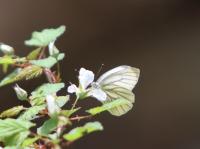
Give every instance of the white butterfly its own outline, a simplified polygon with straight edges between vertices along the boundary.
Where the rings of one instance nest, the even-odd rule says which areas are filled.
[[[124,99],[130,102],[127,103],[127,104],[119,106],[108,111],[113,115],[118,116],[125,114],[133,107],[134,100],[135,102],[135,97],[133,93],[132,92],[133,89],[137,83],[139,78],[140,70],[136,68],[124,65],[123,66],[119,66],[115,68],[110,70],[102,75],[96,82],[92,82],[94,81],[94,73],[90,71],[83,68],[80,69],[79,74],[79,81],[80,85],[78,89],[73,83],[72,85],[68,87],[68,92],[71,93],[76,93],[78,94],[83,92],[87,93],[87,96],[92,96],[96,98],[100,101],[104,103],[110,102],[117,99]],[[92,87],[88,88],[87,88],[90,84],[91,86]]]

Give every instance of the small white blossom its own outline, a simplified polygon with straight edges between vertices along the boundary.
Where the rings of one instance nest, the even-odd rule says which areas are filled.
[[[67,91],[70,93],[75,93],[79,91],[77,90],[79,90],[75,84],[71,84],[68,88]]]
[[[0,52],[1,50],[4,54],[8,54],[9,55],[14,53],[14,48],[8,45],[1,43],[0,44]]]
[[[81,98],[82,94],[85,97],[91,96],[99,100],[100,101],[105,101],[107,99],[107,95],[106,94],[100,87],[97,83],[93,82],[94,80],[94,73],[92,71],[88,70],[84,69],[86,68],[81,68],[79,72],[79,89],[75,84],[71,84],[68,88],[67,91],[70,93],[77,93],[75,94]],[[89,89],[88,86],[91,85],[91,86]]]
[[[51,116],[56,114],[60,112],[60,109],[56,102],[54,97],[51,95],[47,95],[46,98],[47,103],[47,107],[48,111]]]
[[[48,47],[51,51],[54,47],[54,45],[55,41],[51,42],[50,42],[48,46]],[[51,53],[50,54],[51,56]]]
[[[84,69],[86,68],[81,68],[79,72],[79,81],[82,88],[85,89],[94,81],[94,73],[91,71]]]
[[[59,52],[60,51],[56,48],[55,43],[55,41],[51,42],[50,42],[48,46],[50,56],[51,55],[58,54]]]

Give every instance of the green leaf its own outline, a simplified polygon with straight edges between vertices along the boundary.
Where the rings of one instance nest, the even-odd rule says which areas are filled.
[[[44,84],[37,88],[31,93],[30,100],[31,105],[39,105],[44,104],[45,100],[47,95],[53,94],[57,92],[63,88],[65,86],[64,83],[58,83],[50,84],[52,83],[48,83]]]
[[[2,68],[3,73],[7,73],[9,65],[8,64],[4,64],[3,63]]]
[[[0,120],[0,140],[5,137],[15,135],[13,134],[19,133],[25,131],[26,131],[30,128],[36,125],[32,123],[31,122],[18,119],[13,119],[7,118],[9,119]]]
[[[29,46],[44,47],[48,45],[49,45],[49,43],[54,41],[59,37],[65,32],[65,29],[66,27],[62,25],[62,26],[59,27],[55,29],[51,28],[52,29],[45,29],[40,32],[35,31],[35,32],[32,33],[32,35],[31,39],[25,41],[25,43],[28,47]]]
[[[89,122],[87,123],[86,123],[84,127],[87,131],[87,133],[91,133],[95,131],[102,131],[103,129],[103,127],[100,122]]]
[[[29,60],[33,60],[37,59],[40,53],[42,48],[40,48],[40,47],[32,51],[28,54],[26,58]]]
[[[64,83],[58,83],[50,84],[52,83],[47,83],[45,84],[44,84],[34,90],[31,94],[31,99],[32,99],[40,97],[44,97],[50,94],[56,93],[57,92],[63,88],[65,86]]]
[[[50,57],[44,59],[34,60],[30,61],[30,63],[44,68],[50,68],[54,66],[57,62],[57,60],[53,57],[50,56]]]
[[[24,107],[22,106],[18,106],[11,108],[5,111],[0,114],[0,118],[4,118],[11,117],[18,115],[23,109],[24,111]]]
[[[0,86],[3,86],[13,82],[13,80],[21,70],[21,68],[18,68],[16,69],[8,75],[0,82]]]
[[[69,100],[69,95],[65,96],[57,96],[56,98],[56,102],[59,107],[63,107]]]
[[[69,110],[61,110],[60,114],[66,117],[69,117],[76,112],[82,108],[79,108],[81,107]]]
[[[64,135],[63,137],[67,140],[70,141],[74,141],[78,139],[79,139],[84,136],[85,130],[85,128],[83,127],[79,127],[72,129],[69,133]]]
[[[47,98],[43,97],[45,96],[41,97],[32,98],[32,95],[30,98],[30,104],[33,106],[39,106],[45,104],[45,99]]]
[[[0,66],[1,64],[3,68],[3,72],[6,73],[9,65],[14,64],[16,62],[15,59],[11,58],[13,57],[9,55],[4,55],[6,56],[0,57]]]
[[[18,80],[22,80],[23,79],[27,80],[35,78],[41,75],[43,71],[44,70],[40,67],[35,65],[31,65],[29,66],[28,66],[21,70],[17,76],[15,78]]]
[[[65,54],[63,53],[59,53],[61,54],[57,54],[53,56],[50,56],[47,58],[36,60],[31,60],[30,62],[31,64],[39,66],[45,68],[50,68],[54,66],[58,61],[63,60],[63,59],[65,56]]]
[[[6,143],[4,144],[9,146],[16,145],[20,144],[27,136],[29,133],[29,129],[34,126],[35,126],[35,124],[28,121],[26,121],[18,119],[13,119],[7,118],[9,119],[0,120],[0,142]]]
[[[99,114],[99,113],[110,110],[116,107],[129,103],[129,101],[122,99],[117,99],[115,100],[114,100],[110,102],[106,103],[101,106],[93,108],[90,109],[85,112],[87,112],[93,115]]]
[[[5,149],[16,149],[16,146],[7,146],[5,147],[3,148]]]
[[[91,133],[95,131],[102,131],[103,129],[103,127],[100,122],[89,122],[84,125],[85,126],[75,128],[73,129],[68,133],[62,136],[67,140],[70,141],[74,141],[81,138],[82,137],[87,134]]]
[[[34,137],[32,138],[28,138],[23,141],[22,146],[23,147],[27,147],[31,145],[37,141],[40,137]]]
[[[65,55],[64,53],[60,53],[57,57],[58,62],[59,61],[64,59]]]
[[[58,118],[57,117],[53,117],[49,119],[50,120],[45,121],[43,125],[39,128],[37,129],[37,133],[40,135],[44,136],[48,136],[48,134],[49,134],[57,128],[58,122]]]
[[[22,143],[27,137],[30,133],[29,131],[25,131],[17,134],[15,134],[4,139],[4,141],[3,141],[6,146],[11,146],[15,145],[17,149],[18,147],[21,148],[19,147]]]
[[[16,61],[10,56],[6,55],[2,57],[0,57],[0,62],[1,66],[3,64],[11,65],[9,64],[14,64]]]
[[[58,61],[60,61],[64,59],[65,55],[64,53],[58,53],[60,54],[55,54],[51,57],[53,57]]]
[[[25,112],[20,115],[19,119],[26,120],[32,120],[36,118],[38,113],[43,110],[44,110],[46,106],[45,105],[41,105],[39,106],[35,106],[28,108]]]
[[[14,146],[7,146],[3,148],[6,149],[36,149],[32,147],[27,147],[23,148]]]
[[[42,74],[43,70],[41,67],[33,65],[29,65],[31,66],[28,66],[22,69],[21,68],[19,69],[14,70],[14,71],[3,79],[0,83],[0,87],[1,87],[8,84],[16,82],[22,80],[27,80],[32,79],[38,77]]]

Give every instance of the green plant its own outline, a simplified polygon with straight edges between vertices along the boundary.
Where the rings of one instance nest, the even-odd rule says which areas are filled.
[[[0,59],[0,66],[2,64],[3,72],[6,73],[10,65],[15,69],[0,82],[0,87],[23,80],[33,79],[44,74],[49,81],[39,86],[33,91],[29,95],[26,90],[16,84],[14,88],[18,99],[27,103],[31,106],[27,107],[20,105],[11,108],[0,113],[0,141],[5,149],[47,149],[45,148],[59,149],[68,145],[86,135],[96,131],[102,131],[103,127],[101,123],[97,121],[92,121],[92,118],[96,115],[108,110],[113,116],[120,116],[128,112],[132,108],[134,100],[134,95],[132,91],[138,80],[139,76],[139,69],[128,66],[119,66],[105,73],[94,83],[94,72],[81,68],[79,72],[79,86],[72,84],[67,88],[69,94],[75,94],[76,99],[74,101],[73,96],[67,94],[60,96],[57,92],[65,88],[65,84],[61,80],[59,61],[63,60],[65,54],[59,51],[55,44],[56,39],[65,32],[65,26],[60,26],[59,28],[53,29],[46,29],[40,32],[33,32],[31,39],[24,42],[28,46],[36,47],[36,49],[30,52],[26,57],[22,57],[15,55],[15,50],[11,46],[4,44],[0,44],[0,51],[4,54]],[[80,100],[86,100],[89,97],[93,97],[99,100],[103,105],[86,110],[84,107],[77,107],[77,102]],[[80,120],[84,120],[87,119],[91,121],[82,126],[74,127]],[[39,127],[35,120],[42,122],[44,123]]]

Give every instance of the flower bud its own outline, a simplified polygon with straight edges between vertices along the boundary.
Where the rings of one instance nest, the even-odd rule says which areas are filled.
[[[54,116],[58,114],[60,111],[60,109],[56,102],[54,97],[52,95],[48,95],[46,96],[47,108],[50,116]]]
[[[54,43],[56,41],[51,42],[48,46],[49,50],[49,54],[52,56],[56,54],[59,54],[59,50],[57,48]]]
[[[21,100],[27,100],[28,99],[28,95],[27,92],[16,84],[14,88],[15,91],[18,99]]]
[[[1,43],[0,44],[0,52],[1,50],[4,54],[9,55],[13,55],[14,53],[14,48],[8,45]]]

